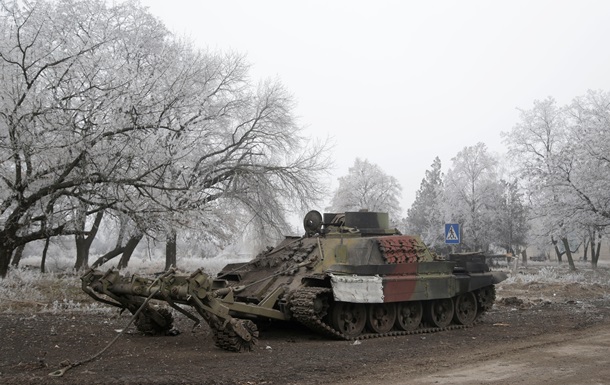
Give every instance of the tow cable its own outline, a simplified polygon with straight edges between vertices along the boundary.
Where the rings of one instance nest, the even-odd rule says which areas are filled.
[[[86,360],[78,361],[74,363],[70,363],[66,366],[49,374],[49,376],[56,377],[60,377],[64,375],[67,371],[73,368],[84,364],[93,361],[101,355],[115,343],[125,332],[134,321],[151,299],[155,295],[161,290],[161,285],[160,287],[149,295],[138,309],[133,315],[125,327],[121,331],[117,336],[100,351]],[[161,277],[159,277],[151,283],[150,287],[154,286]]]

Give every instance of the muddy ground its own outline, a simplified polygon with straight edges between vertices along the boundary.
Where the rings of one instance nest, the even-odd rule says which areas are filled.
[[[259,342],[254,352],[232,353],[215,348],[207,325],[191,330],[191,320],[176,315],[180,335],[169,337],[145,337],[130,326],[106,352],[90,362],[74,367],[61,377],[48,376],[63,364],[83,361],[100,352],[126,325],[130,318],[128,314],[68,312],[54,314],[36,311],[35,307],[0,314],[0,383],[5,384],[351,384],[537,384],[603,384],[610,378],[610,359],[606,356],[610,343],[610,285],[595,283],[511,283],[499,284],[497,304],[474,327],[428,334],[372,339],[353,342],[326,339],[294,324],[262,324]]]

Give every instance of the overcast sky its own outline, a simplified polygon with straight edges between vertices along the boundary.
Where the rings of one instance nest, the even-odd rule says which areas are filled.
[[[188,36],[204,49],[244,52],[252,65],[252,75],[257,79],[278,78],[295,97],[299,121],[309,137],[334,138],[335,167],[329,182],[336,189],[338,177],[346,174],[356,157],[367,159],[398,179],[403,187],[402,207],[404,216],[414,199],[422,178],[436,156],[440,156],[445,172],[451,165],[451,159],[462,149],[482,141],[495,153],[504,153],[500,132],[510,130],[519,120],[518,108],[530,109],[533,101],[551,96],[563,105],[590,89],[610,90],[610,1],[575,0],[571,1],[404,1],[310,1],[226,0],[220,1],[168,0],[143,0],[153,14],[161,18],[172,32]]]

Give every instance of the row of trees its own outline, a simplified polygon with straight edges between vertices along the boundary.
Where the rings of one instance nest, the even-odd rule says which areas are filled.
[[[465,147],[453,159],[446,176],[442,174],[440,158],[435,159],[422,181],[414,202],[400,225],[403,231],[422,235],[426,243],[441,252],[445,251],[443,223],[457,222],[462,225],[462,243],[460,248],[464,250],[502,251],[527,256],[525,252],[528,246],[535,246],[541,253],[552,248],[561,263],[564,253],[571,268],[575,269],[572,252],[582,245],[585,259],[590,255],[592,266],[597,267],[602,239],[610,223],[610,101],[610,93],[601,91],[589,91],[586,95],[577,97],[568,105],[559,107],[553,98],[534,102],[532,109],[521,110],[520,119],[510,132],[503,133],[508,150],[507,163],[490,154],[483,143]],[[330,209],[355,209],[366,208],[394,213],[400,211],[397,202],[401,186],[394,179],[366,161],[357,160],[347,177],[341,178]]]
[[[169,33],[162,23],[136,1],[118,2],[111,6],[104,0],[13,1],[0,0],[0,193],[0,276],[5,277],[11,258],[17,262],[25,244],[61,236],[74,236],[77,252],[76,269],[87,266],[89,249],[102,222],[116,228],[116,244],[99,262],[121,255],[123,266],[143,236],[167,241],[167,264],[175,264],[177,234],[205,234],[203,241],[225,244],[237,230],[247,226],[260,234],[274,234],[286,227],[286,201],[299,208],[307,205],[320,194],[318,176],[328,168],[324,144],[307,143],[294,119],[292,98],[278,81],[252,82],[245,58],[239,54],[203,51]]]
[[[361,209],[388,212],[396,227],[409,234],[419,234],[427,244],[442,253],[448,251],[444,238],[444,223],[457,222],[462,225],[462,242],[459,248],[463,250],[482,250],[486,251],[500,249],[506,252],[515,253],[521,252],[526,246],[526,238],[528,231],[527,206],[516,180],[508,181],[500,178],[499,164],[488,152],[486,147],[482,142],[474,146],[465,148],[452,159],[452,166],[446,177],[442,172],[441,161],[437,156],[422,181],[414,202],[408,210],[406,218],[402,218],[399,199],[402,188],[395,177],[387,175],[380,167],[365,160],[357,159],[346,176],[341,177],[328,210],[340,212],[345,211],[357,211]]]
[[[548,239],[559,252],[558,242],[562,245],[571,267],[574,268],[571,252],[570,239],[584,239],[590,250],[592,264],[596,267],[599,256],[601,238],[610,223],[610,144],[610,93],[601,91],[590,91],[585,95],[577,97],[567,105],[559,107],[553,97],[534,102],[533,108],[521,111],[520,121],[506,136],[509,152],[521,178],[531,206],[532,218],[537,223],[535,235]]]
[[[405,232],[421,234],[425,241],[438,251],[446,251],[444,236],[444,223],[456,222],[461,224],[461,243],[458,249],[465,250],[500,251],[510,253],[521,253],[527,247],[528,221],[528,207],[516,179],[502,179],[499,162],[488,151],[483,143],[463,148],[452,160],[452,166],[448,171],[446,176],[441,172],[441,160],[437,157],[423,179],[415,200],[403,222]]]

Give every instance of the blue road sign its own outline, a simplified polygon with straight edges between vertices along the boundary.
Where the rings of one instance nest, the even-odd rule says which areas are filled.
[[[456,223],[447,223],[449,224],[445,224],[445,243],[448,244],[460,244],[460,231],[459,227],[460,225]]]

